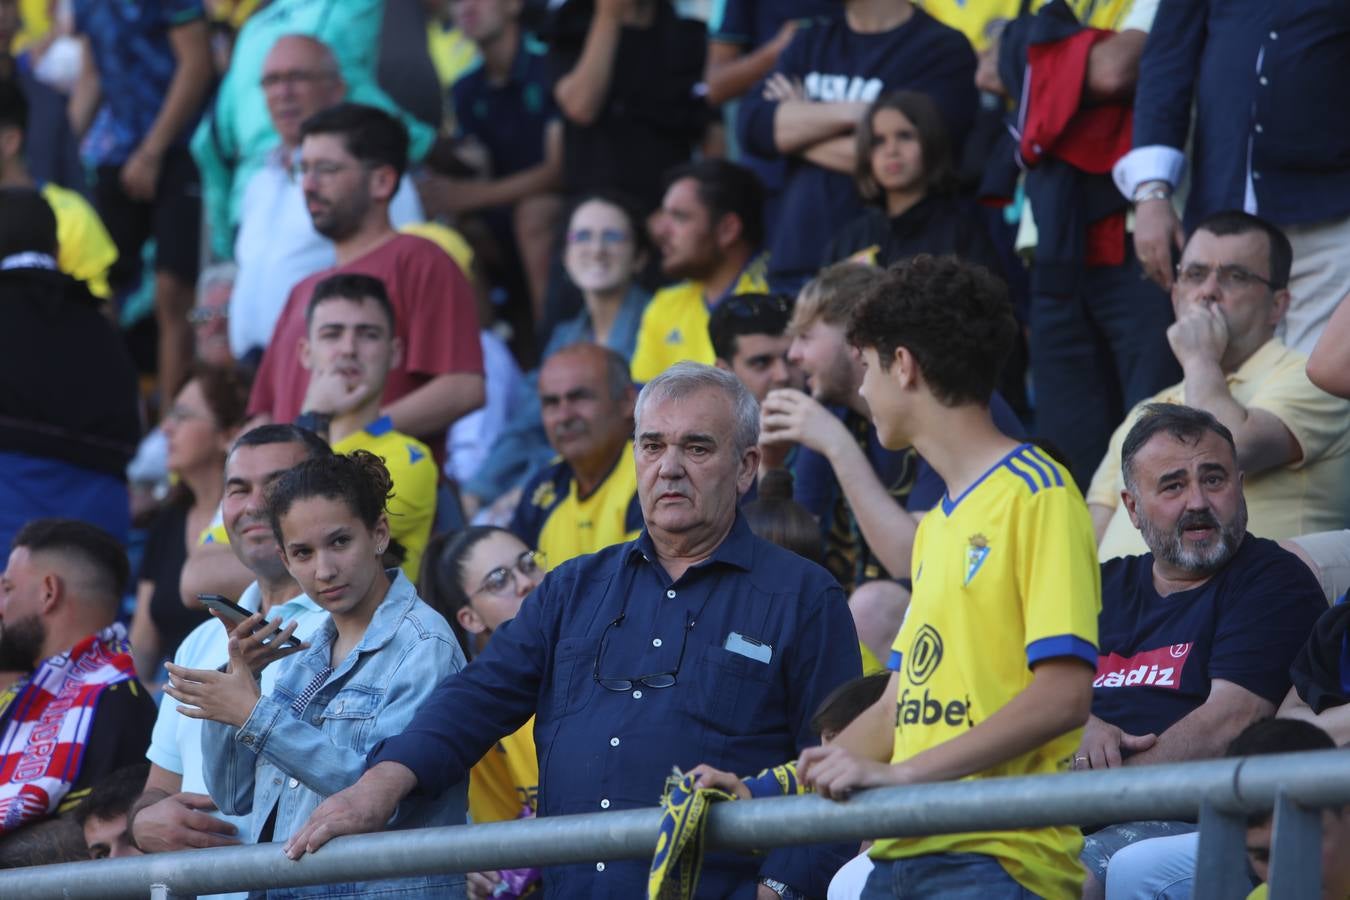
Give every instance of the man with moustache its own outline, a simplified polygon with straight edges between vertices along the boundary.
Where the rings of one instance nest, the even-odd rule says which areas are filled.
[[[372,107],[344,102],[312,116],[302,124],[298,175],[315,231],[333,241],[338,266],[313,274],[292,288],[256,375],[248,414],[270,421],[292,421],[301,411],[309,380],[296,349],[305,334],[307,307],[316,284],[329,275],[348,272],[372,275],[383,280],[394,309],[396,333],[403,347],[401,362],[392,368],[384,390],[384,410],[397,430],[426,442],[441,459],[447,426],[484,403],[482,355],[474,294],[463,274],[439,246],[423,238],[396,233],[390,222],[389,205],[408,161],[408,134],[397,118]]]
[[[460,780],[494,743],[537,714],[535,732],[540,765],[539,816],[650,808],[675,765],[687,770],[702,761],[726,771],[760,771],[816,743],[809,719],[829,692],[860,672],[854,631],[838,584],[823,569],[754,535],[737,509],[758,468],[758,410],[753,398],[732,374],[710,366],[681,362],[647,384],[636,401],[634,455],[644,528],[640,537],[552,569],[471,665],[437,687],[405,732],[376,746],[360,781],[326,800],[287,844],[292,858],[318,849],[335,835],[382,829],[400,800],[413,790],[434,791]],[[829,878],[854,847],[780,848],[758,858],[713,852],[705,857],[697,896],[765,900],[824,895]],[[546,897],[631,898],[646,890],[649,862],[601,860],[544,869]]]
[[[614,544],[636,538],[643,525],[632,453],[632,418],[635,392],[628,374],[628,364],[619,353],[596,344],[582,343],[563,348],[546,360],[539,376],[541,415],[550,444],[560,457],[527,480],[509,527],[526,545],[543,553],[552,566]]]
[[[1150,552],[1111,560],[1102,565],[1102,609],[1099,619],[1099,653],[1091,716],[1073,760],[1074,769],[1095,769],[1219,757],[1247,724],[1273,715],[1290,688],[1289,668],[1327,604],[1319,584],[1306,565],[1275,542],[1249,534],[1240,460],[1231,431],[1209,412],[1179,405],[1158,403],[1145,406],[1124,439],[1120,464],[1125,486],[1120,501]],[[1090,873],[1084,896],[1100,896],[1110,855],[1134,841],[1194,830],[1193,822],[1133,822],[1106,828],[1088,836],[1082,858]]]
[[[327,614],[303,593],[285,568],[265,512],[265,493],[280,475],[304,460],[332,454],[330,447],[311,432],[290,424],[261,425],[238,438],[225,463],[222,512],[231,552],[258,578],[238,599],[239,605],[269,620],[255,636],[258,640],[294,638],[302,641],[327,618]],[[236,844],[237,825],[231,818],[216,813],[204,781],[200,721],[180,714],[174,702],[161,703],[147,755],[151,765],[143,793],[131,809],[129,826],[135,844],[146,853]],[[215,668],[228,661],[228,632],[221,622],[207,621],[198,626],[180,645],[173,662],[188,668]],[[262,671],[262,691],[268,692],[277,672],[275,665]]]
[[[1211,413],[1230,430],[1236,443],[1253,532],[1275,540],[1347,527],[1350,504],[1350,401],[1330,396],[1306,377],[1307,355],[1285,344],[1275,335],[1288,310],[1293,255],[1289,239],[1279,227],[1243,211],[1215,213],[1197,225],[1185,247],[1171,290],[1177,319],[1166,334],[1183,373],[1183,380],[1153,396],[1148,402],[1182,403]],[[1124,483],[1120,463],[1122,442],[1143,404],[1118,428],[1085,496],[1097,527],[1100,560],[1143,551],[1144,547],[1121,500]]]

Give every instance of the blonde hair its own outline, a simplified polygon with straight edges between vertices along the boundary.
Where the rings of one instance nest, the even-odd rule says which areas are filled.
[[[798,336],[819,319],[830,325],[847,326],[850,316],[868,289],[879,281],[883,273],[883,269],[860,262],[844,261],[827,266],[801,289],[787,331],[790,336]]]

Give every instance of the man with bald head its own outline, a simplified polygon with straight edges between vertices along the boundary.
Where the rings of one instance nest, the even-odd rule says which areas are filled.
[[[551,446],[560,456],[527,480],[509,528],[528,545],[544,553],[551,566],[637,536],[642,526],[631,440],[635,391],[623,356],[599,344],[577,343],[555,353],[544,363],[539,376],[540,415]]]
[[[301,124],[309,117],[346,99],[347,87],[334,54],[326,44],[310,36],[297,34],[280,37],[264,60],[261,83],[271,121],[282,142],[250,180],[242,201],[234,257],[240,268],[230,302],[229,332],[231,349],[236,359],[266,346],[292,287],[306,276],[336,264],[334,245],[314,229],[305,201],[300,180],[291,174],[298,156]],[[422,209],[410,180],[404,176],[390,206],[390,219],[395,228],[423,219]]]
[[[126,644],[126,631],[115,619],[129,576],[128,562],[120,544],[100,528],[70,519],[43,519],[30,522],[16,535],[0,585],[0,671],[22,671],[24,675],[0,694],[0,868],[76,860],[88,857],[83,832],[71,813],[93,786],[115,770],[142,760],[157,710],[136,676]]]

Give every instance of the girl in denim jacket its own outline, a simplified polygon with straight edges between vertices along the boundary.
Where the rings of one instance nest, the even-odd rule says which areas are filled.
[[[290,573],[311,598],[330,613],[330,619],[311,637],[312,645],[285,660],[271,695],[260,696],[257,678],[245,661],[238,634],[230,635],[230,663],[225,672],[172,668],[169,692],[185,715],[206,719],[201,735],[207,788],[222,813],[250,816],[240,839],[251,842],[285,841],[325,798],[354,783],[365,769],[366,754],[383,738],[401,733],[437,682],[463,668],[466,660],[446,620],[420,600],[413,585],[396,569],[385,570],[381,561],[390,541],[385,505],[391,491],[389,474],[378,457],[360,450],[350,454],[309,460],[283,474],[268,498],[269,519]],[[268,900],[295,897],[463,898],[464,877],[447,875],[267,890]],[[464,823],[466,788],[461,784],[439,796],[409,799],[401,804],[389,827],[407,828]]]

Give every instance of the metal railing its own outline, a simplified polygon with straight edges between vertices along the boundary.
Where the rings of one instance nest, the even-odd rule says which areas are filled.
[[[1195,898],[1202,900],[1242,898],[1247,891],[1244,833],[1248,813],[1275,811],[1270,890],[1272,900],[1318,898],[1321,884],[1321,808],[1350,804],[1350,749],[1306,753],[1216,760],[1094,772],[930,784],[867,790],[842,803],[806,796],[718,804],[710,814],[706,844],[710,849],[749,851],[787,845],[1058,825],[1093,825],[1153,819],[1200,819]],[[183,897],[202,893],[355,881],[414,875],[652,857],[661,813],[656,808],[343,837],[293,863],[273,844],[200,850],[0,871],[0,898],[52,898]]]

